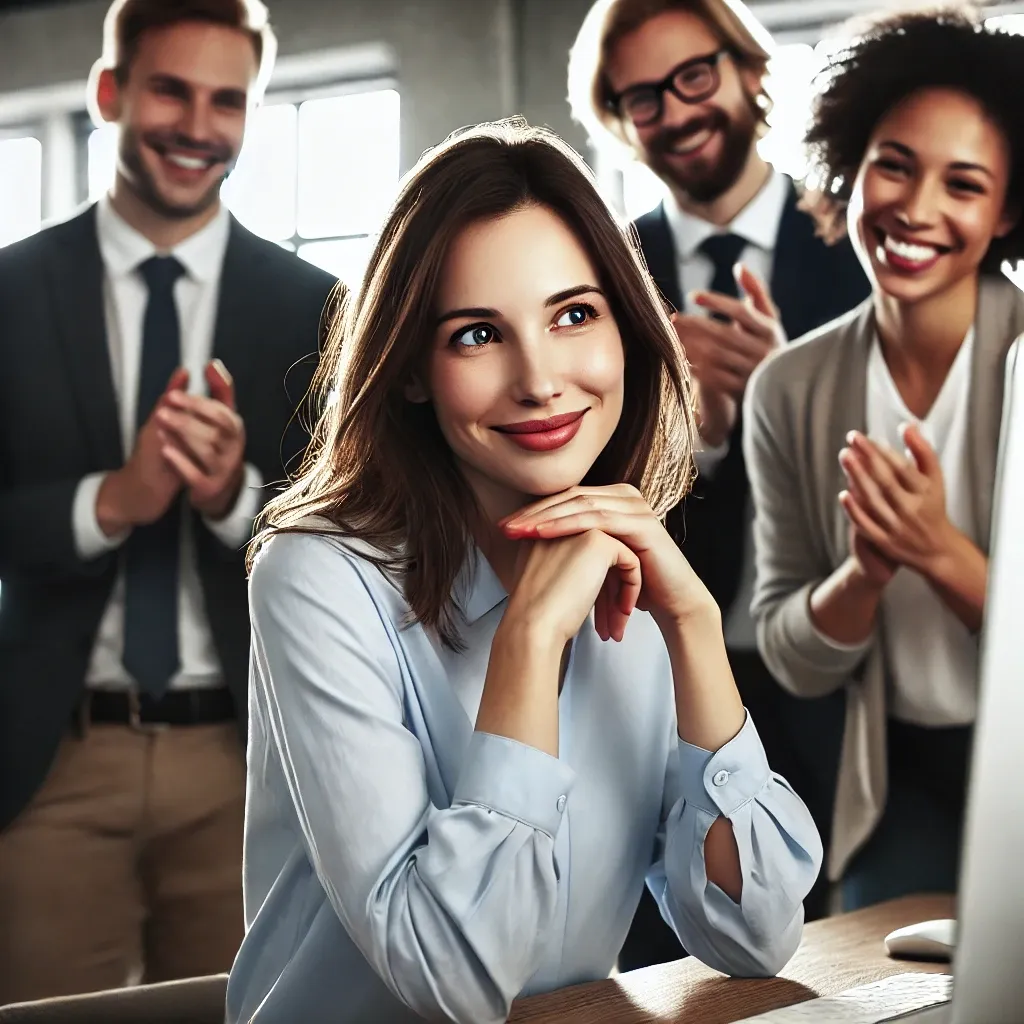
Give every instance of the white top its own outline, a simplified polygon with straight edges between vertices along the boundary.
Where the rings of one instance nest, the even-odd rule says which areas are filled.
[[[673,237],[681,292],[686,313],[701,314],[703,309],[692,305],[689,298],[691,292],[709,290],[715,267],[711,260],[699,247],[710,235],[731,233],[749,241],[740,258],[750,270],[767,283],[771,277],[776,240],[789,189],[788,179],[774,168],[762,188],[727,226],[715,225],[682,209],[670,194],[665,201],[666,218]]]
[[[951,726],[974,722],[977,704],[978,641],[919,574],[902,567],[883,592],[881,607],[883,644],[890,673],[890,715],[903,721],[924,726]],[[900,425],[914,421],[938,455],[944,479],[947,515],[952,524],[971,538],[976,536],[968,473],[967,430],[968,426],[970,366],[974,331],[970,329],[928,414],[920,421],[907,409],[889,372],[876,336],[868,361],[866,418],[867,436],[898,451],[905,449],[899,431]]]
[[[128,455],[134,447],[137,394],[141,358],[143,321],[149,290],[136,268],[157,252],[155,245],[126,223],[104,197],[97,205],[97,233],[104,270],[104,299],[107,340],[124,452]],[[204,367],[212,356],[220,277],[230,226],[228,211],[223,208],[211,222],[170,251],[187,271],[174,285],[180,323],[182,363],[190,373],[189,391],[194,394],[205,393]],[[179,575],[179,648],[182,668],[170,683],[172,689],[222,685],[223,677],[207,619],[189,518],[186,514],[182,533]],[[124,621],[124,579],[122,567],[99,628],[86,677],[89,687],[128,688],[133,681],[122,665]],[[81,559],[94,558],[122,546],[130,531],[108,539],[96,519],[96,499],[105,473],[95,473],[81,480],[71,510],[76,548]],[[240,547],[250,538],[254,516],[259,512],[262,481],[259,471],[247,463],[245,480],[234,510],[220,522],[206,522],[215,536],[228,547]]]
[[[666,217],[674,242],[680,291],[685,313],[700,314],[705,311],[690,302],[690,292],[709,290],[714,272],[713,262],[698,248],[706,239],[715,233],[734,233],[749,241],[739,258],[766,284],[771,278],[775,245],[789,189],[787,177],[773,169],[763,187],[729,224],[723,227],[712,224],[680,208],[672,196],[665,200]],[[747,534],[744,540],[744,554],[739,588],[731,609],[726,609],[724,628],[727,645],[733,649],[756,650],[756,631],[750,613],[755,575],[753,549],[753,504],[748,497],[747,508]],[[695,455],[698,472],[709,476],[729,451],[727,440],[720,446],[699,451]]]

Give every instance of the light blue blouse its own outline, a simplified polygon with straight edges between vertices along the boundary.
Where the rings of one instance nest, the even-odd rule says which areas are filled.
[[[821,865],[822,845],[804,804],[769,766],[750,717],[736,737],[714,754],[678,740],[669,654],[650,615],[634,611],[622,643],[600,641],[590,619],[573,642],[559,703],[559,756],[473,728],[492,641],[507,595],[485,559],[475,552],[455,589],[465,617],[463,653],[447,651],[425,628],[408,622],[408,607],[399,590],[360,554],[359,543],[334,537],[292,534],[272,538],[259,557],[249,588],[253,633],[244,868],[246,933],[228,985],[228,1023],[275,1024],[439,1020],[484,1024],[506,1020],[513,998],[607,977],[626,935],[645,880],[687,950],[715,969],[735,976],[773,975],[789,960],[800,940],[804,899]],[[718,815],[731,819],[740,855],[744,888],[739,906],[706,878],[702,840]]]

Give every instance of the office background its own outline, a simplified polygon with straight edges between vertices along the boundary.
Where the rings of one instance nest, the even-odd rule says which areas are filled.
[[[427,148],[461,126],[522,112],[531,123],[549,125],[592,164],[611,202],[633,217],[658,202],[661,186],[639,165],[621,168],[608,156],[595,151],[571,116],[565,99],[566,55],[591,0],[270,0],[269,6],[280,44],[278,64],[264,104],[254,117],[240,163],[226,186],[225,201],[247,226],[352,283],[360,276],[371,238],[392,197],[400,174]],[[0,246],[19,239],[101,193],[112,178],[115,141],[112,128],[95,129],[85,109],[85,81],[102,44],[102,22],[109,0],[0,0]],[[775,0],[749,5],[780,44],[771,86],[776,99],[772,131],[762,144],[767,155],[784,170],[798,174],[802,163],[799,142],[812,77],[828,30],[851,16],[885,6],[885,0]],[[988,12],[1024,26],[1024,2],[984,4]]]

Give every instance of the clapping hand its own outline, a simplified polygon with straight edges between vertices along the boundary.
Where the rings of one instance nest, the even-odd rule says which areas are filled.
[[[872,577],[881,577],[880,582],[885,583],[885,573],[899,565],[906,566],[926,576],[931,574],[937,561],[948,551],[957,532],[947,517],[943,474],[935,452],[922,436],[917,426],[904,427],[902,436],[909,455],[902,455],[854,430],[847,435],[848,447],[840,451],[840,461],[849,487],[838,497],[854,531],[853,553]]]
[[[785,342],[785,336],[776,307],[764,283],[746,267],[738,264],[736,270],[737,281],[746,298],[739,299],[708,291],[693,293],[692,302],[714,315],[674,314],[671,319],[693,373],[701,422],[701,435],[709,444],[718,444],[725,440],[735,423],[739,404],[750,376],[763,359]]]
[[[157,414],[157,422],[161,432],[162,456],[178,474],[188,489],[192,506],[213,520],[222,519],[235,504],[244,478],[245,427],[236,410],[233,381],[229,372],[218,359],[206,365],[205,375],[210,396],[191,395],[182,390],[169,392]]]

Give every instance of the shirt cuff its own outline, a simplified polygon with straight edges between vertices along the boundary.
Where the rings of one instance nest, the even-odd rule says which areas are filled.
[[[678,783],[683,798],[689,803],[712,814],[729,817],[763,790],[771,778],[771,771],[761,742],[749,713],[747,713],[744,725],[734,737],[714,753],[679,739],[677,752],[678,764]]]
[[[261,508],[263,479],[259,470],[247,462],[244,467],[244,476],[237,500],[232,510],[224,518],[214,521],[204,516],[203,521],[212,534],[225,546],[231,548],[240,548],[250,540],[254,521]]]
[[[130,528],[111,536],[106,536],[98,522],[96,511],[96,505],[98,494],[103,482],[108,474],[104,472],[87,475],[78,484],[72,501],[72,529],[76,553],[81,560],[86,561],[94,559],[120,547],[131,533]]]
[[[571,767],[539,749],[499,735],[476,731],[473,735],[452,799],[452,804],[461,803],[477,804],[521,821],[554,837],[558,830],[576,775]]]
[[[719,445],[712,447],[702,447],[694,452],[694,458],[698,474],[709,477],[713,476],[715,470],[728,454],[730,449],[730,441],[728,438]],[[698,444],[704,445],[703,441],[698,436]]]

